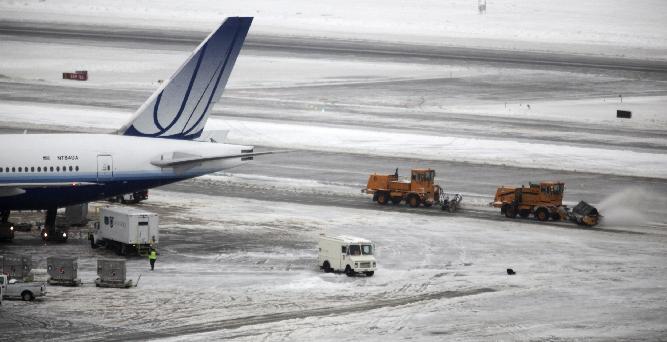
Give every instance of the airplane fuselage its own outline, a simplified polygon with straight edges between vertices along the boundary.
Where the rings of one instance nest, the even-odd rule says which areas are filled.
[[[23,187],[19,195],[11,193],[11,186],[0,190],[0,210],[25,210],[48,209],[98,200],[113,196],[151,188],[237,166],[243,163],[242,158],[205,161],[184,166],[158,166],[160,160],[168,160],[183,156],[240,155],[253,147],[236,145],[158,138],[149,138],[107,134],[11,134],[0,136],[0,184],[53,183],[73,183],[69,187]]]

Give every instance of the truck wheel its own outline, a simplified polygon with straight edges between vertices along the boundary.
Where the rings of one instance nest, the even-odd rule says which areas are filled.
[[[366,271],[368,272],[364,272],[366,276],[370,277],[374,275],[374,271]]]
[[[505,212],[505,216],[512,219],[516,218],[517,214],[517,209],[516,207],[512,205],[508,205]]]
[[[377,202],[382,205],[384,205],[388,203],[389,197],[387,193],[383,192],[382,192],[378,194]]]
[[[399,205],[401,203],[402,199],[401,197],[393,197],[391,198],[392,204],[397,205]]]
[[[324,272],[327,273],[331,273],[333,271],[330,266],[330,263],[327,261],[326,260],[323,264],[323,268],[322,266]]]
[[[414,195],[410,195],[407,199],[407,203],[408,203],[410,207],[415,208],[419,206],[420,202],[418,196]]]
[[[529,216],[530,212],[530,210],[526,209],[522,209],[520,210],[519,211],[519,216],[522,218],[527,218]]]
[[[33,294],[29,291],[24,291],[21,295],[22,300],[25,301],[30,301],[34,300],[34,298]]]
[[[540,221],[547,221],[549,217],[549,215],[548,211],[544,208],[539,208],[535,213],[535,217]]]
[[[347,265],[345,270],[345,274],[349,277],[350,277],[354,276],[354,272],[350,266],[348,265]]]

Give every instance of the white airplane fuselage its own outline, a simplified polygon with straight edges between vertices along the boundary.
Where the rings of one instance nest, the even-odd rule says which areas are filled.
[[[199,157],[242,154],[251,151],[253,147],[217,143],[157,138],[151,138],[106,134],[10,134],[0,136],[0,185],[6,185],[0,189],[0,210],[24,210],[47,209],[92,201],[141,190],[207,174],[240,165],[243,157],[210,160],[171,166],[159,165],[160,161],[173,160],[183,156],[194,156]],[[27,183],[72,183],[72,185],[55,188],[46,186],[12,188],[10,184],[23,184]]]

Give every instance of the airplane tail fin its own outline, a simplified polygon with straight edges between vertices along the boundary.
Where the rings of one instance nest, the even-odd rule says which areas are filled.
[[[196,139],[201,135],[210,111],[213,105],[221,96],[251,24],[253,17],[230,17],[198,46],[193,53],[171,78],[162,85],[136,112],[132,119],[119,130],[119,134],[133,136],[165,138],[189,140]]]

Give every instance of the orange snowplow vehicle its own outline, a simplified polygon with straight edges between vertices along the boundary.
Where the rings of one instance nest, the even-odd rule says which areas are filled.
[[[528,187],[523,186],[519,187],[511,187],[503,186],[497,189],[494,200],[491,205],[502,210],[500,212],[509,218],[515,218],[517,215],[523,218],[527,218],[531,215],[540,221],[555,220],[571,220],[578,224],[590,226],[597,224],[600,216],[597,209],[582,200],[571,212],[562,202],[565,186],[563,182],[544,181],[539,183],[529,183]]]
[[[393,204],[398,205],[403,201],[412,207],[417,207],[422,204],[425,207],[430,207],[436,204],[441,205],[441,210],[455,211],[462,199],[461,194],[446,194],[440,186],[434,183],[435,175],[435,171],[431,169],[415,169],[411,170],[411,176],[410,180],[399,180],[398,168],[394,174],[373,174],[369,176],[367,186],[361,193],[373,194],[373,201],[383,205],[391,201]]]

